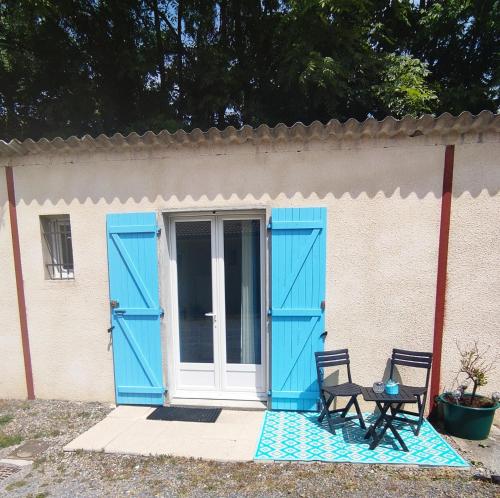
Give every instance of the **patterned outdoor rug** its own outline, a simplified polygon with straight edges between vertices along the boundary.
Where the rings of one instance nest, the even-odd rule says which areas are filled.
[[[426,420],[417,438],[408,424],[394,423],[410,451],[404,453],[389,430],[375,450],[369,450],[369,441],[364,439],[365,431],[355,419],[337,427],[335,436],[330,432],[325,419],[321,425],[317,420],[318,413],[309,412],[267,411],[265,417],[254,460],[342,462],[380,464],[397,464],[431,466],[469,467],[469,465],[435,430]],[[368,427],[375,419],[374,414],[363,414]]]

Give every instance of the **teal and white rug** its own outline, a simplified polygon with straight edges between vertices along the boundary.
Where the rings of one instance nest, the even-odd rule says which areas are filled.
[[[353,420],[337,427],[335,436],[329,431],[326,418],[321,425],[317,420],[318,412],[267,411],[263,423],[260,439],[254,459],[272,461],[308,461],[414,465],[433,466],[468,467],[468,463],[445,441],[426,420],[423,425],[419,437],[415,436],[409,424],[394,423],[410,451],[406,453],[402,450],[390,431],[373,451],[369,449],[369,440],[364,439],[365,430],[360,427],[357,420]],[[375,420],[374,414],[364,414],[367,427]]]

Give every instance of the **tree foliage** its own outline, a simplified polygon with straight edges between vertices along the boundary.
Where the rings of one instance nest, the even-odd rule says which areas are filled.
[[[48,136],[62,136],[151,130],[236,125],[286,122],[356,118],[415,115],[425,112],[498,110],[499,100],[498,57],[500,13],[498,0],[420,0],[244,0],[3,0],[0,4],[0,135],[3,139]]]

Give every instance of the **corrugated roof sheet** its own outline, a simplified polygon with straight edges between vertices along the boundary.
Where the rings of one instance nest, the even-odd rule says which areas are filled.
[[[457,116],[445,113],[437,117],[427,115],[417,118],[407,116],[399,120],[391,117],[379,121],[371,117],[362,122],[352,118],[343,123],[333,119],[326,124],[316,121],[307,126],[299,122],[290,127],[280,124],[272,128],[264,124],[256,128],[246,125],[239,129],[231,126],[223,130],[212,128],[205,132],[197,128],[188,133],[182,130],[171,133],[165,130],[157,134],[150,130],[142,135],[133,132],[126,136],[117,133],[109,137],[103,134],[94,138],[89,135],[81,137],[72,136],[66,139],[59,137],[50,140],[43,138],[37,141],[30,139],[22,141],[15,139],[8,142],[0,140],[0,156],[18,156],[41,153],[61,153],[75,151],[109,150],[125,147],[170,146],[198,146],[216,144],[239,144],[247,142],[262,143],[293,141],[359,139],[364,138],[386,138],[423,135],[441,135],[488,132],[500,133],[500,114],[494,114],[488,110],[473,116],[470,112],[464,112]]]

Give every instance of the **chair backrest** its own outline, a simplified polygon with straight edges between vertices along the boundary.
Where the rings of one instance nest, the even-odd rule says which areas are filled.
[[[338,350],[333,350],[327,351],[315,352],[315,357],[317,374],[319,386],[321,387],[324,377],[323,373],[323,369],[327,367],[333,367],[337,366],[346,365],[347,369],[348,378],[349,382],[352,382],[351,374],[350,369],[350,360],[349,356],[348,349],[342,349]]]
[[[433,354],[429,352],[421,352],[398,349],[393,349],[391,360],[390,377],[393,377],[394,366],[398,365],[410,367],[427,369],[425,387],[428,387],[430,376],[430,371],[432,364],[432,358]]]

